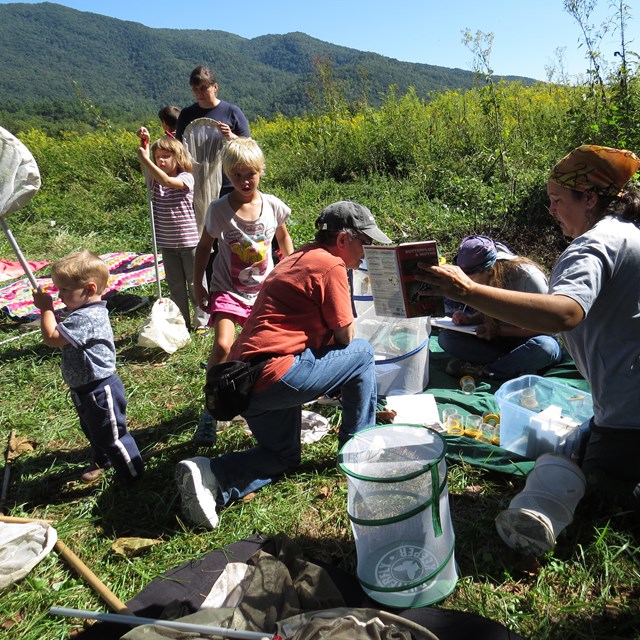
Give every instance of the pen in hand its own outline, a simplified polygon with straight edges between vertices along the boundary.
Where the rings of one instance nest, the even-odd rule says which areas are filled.
[[[465,304],[462,309],[457,310],[453,313],[451,318],[453,323],[457,325],[464,324],[463,319],[465,312],[467,308],[467,305]]]

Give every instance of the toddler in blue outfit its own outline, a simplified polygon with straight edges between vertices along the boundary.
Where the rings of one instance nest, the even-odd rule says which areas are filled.
[[[145,468],[136,443],[126,426],[126,397],[122,383],[116,372],[114,339],[105,302],[100,297],[106,287],[109,274],[107,266],[96,254],[83,250],[69,255],[53,264],[51,275],[59,296],[69,312],[60,322],[54,312],[52,296],[40,289],[34,292],[34,303],[41,312],[41,329],[44,342],[48,346],[62,349],[61,367],[64,380],[68,385],[80,420],[80,425],[91,446],[93,460],[91,466],[82,473],[80,479],[87,483],[97,480],[107,468],[113,467],[117,477],[127,480],[139,479]]]

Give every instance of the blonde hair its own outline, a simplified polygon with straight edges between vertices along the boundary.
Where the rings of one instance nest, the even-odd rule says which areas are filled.
[[[227,142],[222,151],[222,164],[223,170],[227,175],[236,167],[240,166],[254,169],[263,175],[265,168],[265,160],[264,155],[260,147],[252,138],[246,137],[238,137]]]
[[[546,276],[546,272],[543,266],[528,258],[519,256],[511,259],[498,259],[488,270],[490,273],[489,280],[487,284],[494,287],[504,289],[510,280],[515,277],[522,267],[530,266],[538,269]],[[498,320],[487,314],[484,314],[486,324],[496,327],[500,324]]]
[[[188,172],[192,172],[192,160],[187,150],[178,140],[167,135],[166,135],[154,142],[151,147],[151,153],[155,162],[155,154],[158,149],[172,154],[176,161],[177,166],[180,171]]]
[[[511,259],[498,259],[489,269],[491,272],[488,284],[491,286],[503,289],[511,279],[515,277],[518,272],[522,270],[522,266],[527,265],[536,268],[546,276],[547,275],[543,266],[528,258],[519,256]]]
[[[70,254],[55,262],[52,266],[51,274],[54,279],[75,285],[79,288],[85,287],[90,281],[96,284],[96,293],[100,296],[106,287],[109,275],[109,271],[106,265],[100,257],[93,253],[87,250],[82,250]]]

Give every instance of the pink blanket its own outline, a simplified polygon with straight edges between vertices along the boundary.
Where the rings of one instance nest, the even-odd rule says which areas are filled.
[[[0,259],[0,281],[4,281],[19,277],[24,274],[24,269],[19,261],[9,261]],[[50,263],[47,261],[41,261],[35,262],[31,261],[27,261],[27,263],[32,272],[38,271]]]
[[[156,281],[156,277],[153,254],[138,254],[127,252],[118,252],[100,255],[109,268],[110,275],[105,293],[115,290],[122,290]],[[39,315],[38,309],[33,305],[32,288],[28,278],[24,277],[0,289],[0,313],[4,314],[13,320],[32,319]],[[54,295],[57,291],[49,276],[35,278],[39,286],[54,296],[54,308],[61,309],[63,305],[58,298]],[[164,269],[162,264],[161,257],[158,257],[160,278],[164,280]]]

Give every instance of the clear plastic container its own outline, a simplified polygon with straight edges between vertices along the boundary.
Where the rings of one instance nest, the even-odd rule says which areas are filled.
[[[592,399],[591,394],[576,388],[543,377],[532,375],[525,375],[504,383],[496,392],[495,396],[500,408],[500,437],[501,447],[529,458],[536,459],[542,454],[552,452],[570,456],[578,445],[581,435],[580,425],[590,419],[593,413]]]
[[[429,340],[431,328],[428,319],[424,317],[407,319],[391,317],[376,316],[367,273],[363,268],[351,271],[353,304],[357,315],[355,321],[355,336],[370,341],[375,353],[375,365],[378,394],[382,396],[420,393],[429,385]]]

